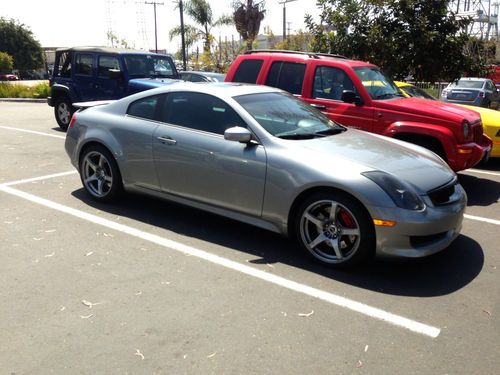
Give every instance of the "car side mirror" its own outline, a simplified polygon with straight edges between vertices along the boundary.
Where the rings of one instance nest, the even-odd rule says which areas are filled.
[[[342,94],[341,99],[343,102],[350,103],[354,104],[359,105],[363,104],[361,99],[354,91],[348,90],[344,90]]]
[[[248,143],[250,142],[252,138],[252,133],[247,129],[239,126],[235,126],[225,130],[224,134],[224,138],[227,140],[232,141],[243,143]]]
[[[112,79],[119,79],[123,78],[123,74],[121,70],[117,69],[109,69],[109,77]]]

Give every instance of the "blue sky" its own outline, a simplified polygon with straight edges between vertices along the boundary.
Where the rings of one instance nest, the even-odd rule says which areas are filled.
[[[129,0],[54,0],[47,1],[34,0],[1,0],[0,5],[0,16],[8,19],[13,18],[29,27],[38,41],[45,47],[55,47],[85,45],[107,45],[107,32],[110,26],[115,35],[126,40],[137,48],[154,48],[154,26],[153,5],[144,5],[145,1]],[[158,0],[165,4],[157,8],[158,49],[167,48],[168,52],[174,53],[180,44],[180,40],[169,41],[168,34],[169,30],[179,24],[179,12],[175,8],[172,0]],[[290,23],[291,30],[305,30],[304,15],[309,13],[316,17],[319,13],[314,0],[298,0],[286,4],[287,19]],[[261,32],[268,25],[275,35],[282,35],[282,23],[283,5],[279,4],[279,0],[266,0],[267,14],[261,25]],[[215,18],[230,11],[231,0],[214,0],[210,2]],[[212,31],[215,37],[239,38],[234,28],[226,27]],[[185,22],[190,23],[188,17]]]

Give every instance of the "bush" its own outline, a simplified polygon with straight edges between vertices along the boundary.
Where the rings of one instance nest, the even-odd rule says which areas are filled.
[[[40,99],[47,98],[50,93],[50,87],[48,82],[43,82],[31,87],[23,85],[24,84],[3,82],[4,83],[0,83],[0,98],[35,98]]]

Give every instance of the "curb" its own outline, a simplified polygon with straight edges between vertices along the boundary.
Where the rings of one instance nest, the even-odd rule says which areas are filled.
[[[4,102],[23,103],[47,103],[47,99],[24,98],[0,98],[0,102]]]

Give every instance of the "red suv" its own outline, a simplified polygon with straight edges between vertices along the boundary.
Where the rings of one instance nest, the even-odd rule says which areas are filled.
[[[492,141],[484,135],[480,115],[472,110],[446,103],[405,97],[391,79],[387,78],[379,68],[373,64],[348,59],[342,56],[325,54],[270,50],[257,50],[238,56],[232,64],[226,76],[225,82],[240,82],[262,84],[280,88],[291,93],[315,107],[340,124],[396,138],[426,147],[439,155],[456,171],[472,167],[490,155]]]

